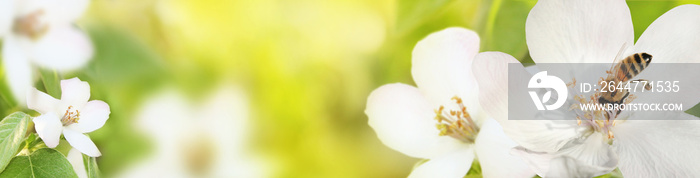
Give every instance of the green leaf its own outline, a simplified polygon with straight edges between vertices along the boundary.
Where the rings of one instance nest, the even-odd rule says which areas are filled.
[[[482,51],[499,51],[510,54],[519,60],[523,60],[528,54],[528,49],[526,44],[525,29],[526,20],[530,10],[535,5],[536,1],[530,0],[490,0],[485,3],[482,9],[480,21],[478,23],[479,33],[482,37]]]
[[[86,155],[82,154],[83,160],[84,165],[88,176],[90,178],[98,178],[100,177],[100,173],[96,162],[96,158],[94,157],[90,157]]]
[[[37,150],[42,148],[46,148],[45,144],[43,142],[40,138],[37,133],[32,133],[25,139],[24,144],[24,149],[26,149],[30,152],[33,152]]]
[[[6,109],[11,108],[13,108],[17,106],[17,102],[9,87],[9,83],[8,83],[6,78],[4,75],[0,75],[0,108]],[[3,114],[8,111],[4,110],[0,112],[1,113]],[[0,69],[1,72],[3,70],[1,69]]]
[[[45,88],[47,93],[55,98],[60,98],[61,93],[60,82],[60,78],[59,74],[55,71],[51,70],[47,70],[41,69],[43,70],[40,70],[41,75],[42,83]]]
[[[445,8],[452,0],[419,0],[417,1],[399,1],[398,4],[399,9],[398,16],[398,20],[396,29],[399,34],[402,34],[406,32],[409,32],[418,26],[425,22],[425,20],[437,14],[440,10]]]
[[[0,173],[0,177],[77,177],[77,176],[70,163],[65,156],[56,150],[47,148],[37,150],[28,156],[18,156],[12,159],[10,163],[4,171]]]
[[[7,73],[7,72],[4,66],[0,67],[0,108],[4,108],[3,109],[3,111],[0,111],[1,114],[4,115],[6,111],[4,109],[11,108],[13,108],[17,106],[17,102],[11,90],[10,89],[10,84],[8,80]],[[1,55],[0,60],[4,60]]]
[[[482,172],[481,168],[480,163],[477,159],[474,159],[473,161],[470,169],[465,177],[482,177]]]
[[[637,40],[650,24],[663,14],[670,10],[678,5],[676,1],[628,1],[627,4],[628,4],[633,22],[635,37]]]
[[[12,158],[12,157],[16,155],[19,149],[23,142],[25,133],[26,133],[29,122],[30,117],[26,114],[21,112],[16,112],[4,118],[0,123],[0,171],[4,170]]]

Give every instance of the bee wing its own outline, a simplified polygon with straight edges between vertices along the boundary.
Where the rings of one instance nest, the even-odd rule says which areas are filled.
[[[616,71],[612,71],[619,62],[620,61],[625,57],[623,56],[626,49],[628,49],[628,46],[626,42],[622,44],[621,47],[613,60],[611,64],[610,71],[614,72]]]

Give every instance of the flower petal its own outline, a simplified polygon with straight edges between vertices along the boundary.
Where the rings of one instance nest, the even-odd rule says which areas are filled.
[[[74,148],[87,155],[91,157],[97,157],[101,156],[101,153],[96,146],[91,140],[89,137],[77,131],[74,131],[70,129],[64,129],[63,132],[64,136],[70,145]]]
[[[478,83],[479,91],[479,98],[480,104],[487,113],[499,122],[508,120],[508,89],[509,85],[508,81],[509,63],[520,63],[514,58],[507,54],[499,52],[483,52],[475,56],[472,69],[475,79]],[[524,75],[522,79],[513,79],[516,80],[523,80],[523,84],[526,83],[531,75],[523,68],[523,71],[517,70],[520,73]]]
[[[46,12],[39,12],[45,9],[47,4],[46,1],[42,0],[25,0],[23,1],[16,1],[20,3],[15,3],[14,12],[14,18],[20,17],[28,15],[32,13],[37,13],[37,12],[41,13],[45,13]],[[40,22],[44,22],[46,20],[44,19],[39,19]]]
[[[625,1],[619,0],[572,0],[568,1],[554,0],[539,0],[529,14],[526,21],[526,35],[528,48],[533,59],[536,63],[611,63],[623,45],[631,46],[634,42],[634,35],[632,22],[629,9]]]
[[[82,108],[88,101],[90,97],[90,87],[88,83],[80,80],[76,77],[71,79],[61,80],[61,91],[62,89],[61,101],[66,107],[71,106],[78,108]]]
[[[72,23],[82,16],[87,9],[89,5],[90,1],[88,0],[64,0],[60,1],[44,1],[48,16],[49,20],[52,24],[68,24]]]
[[[449,178],[460,178],[465,176],[468,172],[474,159],[474,153],[473,149],[462,149],[435,158],[430,160],[415,168],[408,177],[411,178],[430,178],[434,177]]]
[[[700,53],[696,49],[700,42],[700,37],[696,35],[700,29],[700,5],[681,5],[670,10],[655,20],[640,37],[637,43],[634,47],[634,52],[646,52],[652,54],[654,63],[699,63],[700,61],[697,57]]]
[[[236,157],[236,154],[243,153],[250,139],[249,130],[251,127],[249,119],[249,100],[244,90],[236,86],[229,86],[225,85],[220,87],[208,97],[207,101],[202,104],[194,115],[200,116],[194,123],[198,126],[197,130],[201,133],[211,135],[211,137],[217,144],[220,149],[228,151],[223,151],[218,154],[221,158],[227,158]],[[184,124],[190,127],[195,124]],[[225,159],[221,159],[218,161],[229,161]]]
[[[488,119],[483,123],[475,142],[475,146],[476,154],[480,163],[482,172],[484,177],[525,177],[530,178],[536,175],[520,157],[510,154],[511,149],[518,145],[505,135],[501,126],[494,119]]]
[[[22,43],[18,40],[22,40],[11,36],[10,36],[3,39],[2,56],[2,61],[9,87],[15,99],[19,105],[23,105],[26,101],[26,92],[32,88],[33,78],[32,68],[28,56],[26,56],[26,52],[22,47]]]
[[[179,139],[173,140],[173,135],[183,134],[182,130],[189,129],[195,130],[191,127],[191,118],[199,117],[197,110],[199,108],[194,108],[184,95],[178,91],[171,88],[172,89],[160,91],[157,95],[149,97],[143,102],[141,107],[137,113],[134,121],[137,128],[153,139],[158,141],[156,147],[169,148],[170,145],[161,145],[161,143],[168,143],[181,141]],[[155,125],[159,125],[158,129],[151,129]]]
[[[479,99],[481,104],[486,112],[502,125],[503,129],[507,135],[517,143],[530,150],[541,152],[556,152],[571,140],[577,137],[580,131],[575,120],[562,120],[559,118],[544,118],[547,117],[567,117],[560,114],[551,114],[556,111],[549,111],[549,114],[540,114],[532,103],[526,91],[528,92],[527,83],[532,75],[527,72],[513,57],[507,54],[498,52],[485,52],[477,55],[473,65],[474,75],[479,83]],[[513,104],[518,106],[515,111],[522,120],[509,120],[508,116],[509,110],[509,97],[513,101],[521,101],[529,103],[517,104]],[[508,70],[508,63],[514,63],[518,64],[516,69]],[[519,77],[511,80],[520,81],[509,85],[508,81],[509,76]],[[515,94],[509,94],[509,90],[524,92],[514,92]],[[515,72],[512,74],[507,74],[510,72]]]
[[[549,172],[542,177],[594,177],[609,173],[615,169],[615,165],[598,166],[592,165],[587,164],[580,160],[567,156],[559,156],[561,157],[556,157],[550,160],[550,165]]]
[[[78,178],[85,178],[89,177],[87,175],[86,169],[85,169],[83,160],[82,155],[79,151],[75,149],[71,149],[66,157],[71,164],[74,170],[78,176]]]
[[[564,146],[578,137],[585,131],[583,127],[579,127],[576,122],[571,120],[547,120],[550,118],[535,118],[538,119],[544,119],[542,120],[507,120],[499,122],[503,127],[505,133],[519,145],[534,151],[552,153],[558,151],[564,147]]]
[[[412,76],[419,89],[429,101],[432,104],[431,107],[436,108],[447,103],[451,103],[450,99],[455,96],[458,96],[465,100],[465,104],[469,110],[470,114],[475,114],[478,104],[478,102],[474,99],[476,91],[476,82],[473,77],[471,71],[472,60],[479,50],[479,36],[474,32],[465,28],[452,27],[431,34],[416,44],[412,54]]]
[[[547,176],[550,177],[570,177],[573,175],[584,175],[584,177],[592,177],[602,175],[610,172],[614,170],[618,163],[618,157],[606,140],[607,134],[594,133],[587,137],[571,142],[563,148],[558,153],[560,157],[554,159]]]
[[[447,136],[439,136],[439,131],[435,126],[436,122],[433,118],[436,116],[427,101],[418,90],[414,87],[403,84],[388,84],[378,88],[371,93],[367,102],[367,107],[365,111],[369,118],[369,124],[374,130],[379,138],[384,144],[393,149],[413,157],[424,158],[433,158],[450,152],[456,149],[462,148],[466,145],[457,140]]]
[[[618,157],[609,145],[603,141],[603,135],[595,133],[579,141],[570,143],[560,151],[553,153],[548,153],[532,151],[522,147],[517,147],[513,149],[513,153],[522,156],[534,171],[539,175],[543,177],[592,177],[608,173],[616,168],[618,161]]]
[[[47,147],[54,148],[59,144],[60,137],[63,127],[59,117],[54,113],[46,113],[34,118],[33,121],[35,125],[35,129],[40,138],[43,140]]]
[[[700,30],[700,6],[696,5],[683,5],[672,9],[667,12],[654,21],[640,37],[634,49],[635,52],[646,52],[653,56],[652,63],[635,78],[645,79],[652,81],[663,81],[674,80],[679,81],[683,92],[670,92],[659,94],[652,94],[647,97],[640,97],[634,102],[645,103],[680,103],[686,106],[686,110],[700,102],[700,92],[691,92],[700,90],[700,80],[697,80],[697,76],[700,76],[700,70],[697,70],[697,64],[689,65],[680,65],[684,63],[700,63],[700,50],[697,49],[700,44],[700,36],[697,35]],[[654,63],[680,63],[676,65],[654,65]]]
[[[58,25],[67,25],[71,24],[77,20],[85,11],[89,5],[89,0],[66,0],[58,1],[36,0],[24,0],[16,4],[16,8],[14,13],[15,17],[18,16],[23,16],[34,13],[41,12],[41,15],[39,21],[43,23],[48,23],[49,27],[53,28]]]
[[[27,94],[27,106],[28,108],[36,111],[43,114],[56,111],[56,107],[58,106],[59,102],[60,101],[47,94],[36,89],[37,88],[31,88]]]
[[[644,117],[673,117],[676,119],[662,120],[634,120],[630,119],[622,123],[617,124],[613,131],[615,135],[613,146],[620,158],[619,168],[625,177],[696,177],[700,176],[700,171],[697,167],[700,163],[700,142],[697,141],[700,136],[700,121],[697,117],[681,112],[675,112],[663,113],[655,112],[650,114],[645,114]]]
[[[71,129],[78,131],[82,133],[88,133],[100,128],[103,126],[109,117],[110,112],[110,108],[108,104],[102,101],[98,100],[94,100],[89,102],[80,110],[80,120],[76,123],[70,125]]]
[[[93,52],[93,48],[89,38],[86,34],[70,24],[67,24],[62,26],[55,26],[31,46],[32,50],[32,60],[39,66],[60,71],[74,70],[84,66],[92,58]]]
[[[534,152],[525,148],[521,146],[517,146],[511,150],[511,154],[516,155],[522,158],[536,174],[542,177],[546,176],[548,171],[549,171],[550,165],[551,160],[555,158],[555,153]]]

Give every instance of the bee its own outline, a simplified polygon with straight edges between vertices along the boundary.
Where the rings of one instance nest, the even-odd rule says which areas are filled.
[[[603,79],[604,81],[608,82],[612,85],[629,82],[633,78],[643,71],[650,63],[652,59],[652,55],[643,52],[639,53],[633,54],[623,59],[618,63],[611,68],[611,70],[607,71],[608,75],[607,78]],[[622,104],[630,95],[629,91],[625,89],[616,89],[609,91],[601,93],[598,99],[598,103],[603,104]],[[651,90],[651,85],[647,83],[644,87],[647,90]],[[634,81],[648,81],[643,79],[633,80]],[[621,111],[617,111],[618,115]]]

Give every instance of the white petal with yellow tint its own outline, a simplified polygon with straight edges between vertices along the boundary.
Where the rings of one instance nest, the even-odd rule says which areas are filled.
[[[415,168],[408,177],[411,178],[431,178],[435,177],[446,178],[460,178],[465,176],[468,172],[474,159],[474,150],[470,148],[464,148],[466,149],[457,150],[453,152],[431,159]]]
[[[28,91],[27,96],[27,107],[40,113],[47,113],[54,112],[58,111],[57,107],[59,107],[59,100],[58,100],[47,94],[36,89],[37,88],[33,88]]]
[[[700,122],[699,118],[689,114],[681,112],[654,112],[637,117],[652,117],[648,119],[640,118],[631,118],[626,121],[621,123],[614,127],[615,138],[613,145],[620,158],[619,167],[620,171],[627,177],[696,177],[700,176],[700,169],[696,166],[700,164],[700,143],[698,139],[700,136]],[[658,118],[658,120],[649,120],[649,119]]]
[[[554,159],[547,176],[558,177],[568,177],[582,175],[591,177],[606,174],[615,169],[618,164],[618,157],[617,155],[607,141],[607,134],[603,134],[595,132],[585,137],[575,140],[571,142],[558,152],[556,153],[560,156]]]
[[[554,152],[560,149],[571,140],[578,136],[577,124],[575,120],[563,120],[550,117],[565,117],[562,113],[558,113],[562,116],[553,114],[541,115],[533,104],[527,93],[528,89],[527,84],[531,76],[519,62],[511,56],[507,54],[498,52],[487,52],[478,54],[474,62],[474,75],[479,83],[479,100],[485,111],[501,124],[505,133],[518,144],[528,149],[539,152]],[[516,113],[519,120],[509,119],[509,109]],[[525,103],[516,103],[510,104],[518,107],[509,108],[509,96],[512,101],[520,101]],[[514,76],[519,78],[511,79],[516,82],[509,83],[509,72]],[[509,63],[514,64],[514,69],[508,70]],[[508,93],[509,90],[514,90],[513,94]]]
[[[413,157],[422,158],[434,158],[461,148],[463,149],[466,145],[459,141],[449,136],[439,136],[440,131],[436,128],[435,113],[431,107],[420,91],[414,87],[407,85],[398,83],[396,84],[388,84],[380,87],[373,91],[368,98],[365,112],[369,118],[369,124],[377,134],[378,138],[386,145],[391,148]]]
[[[18,41],[22,39],[20,39],[13,37],[3,37],[2,54],[2,62],[5,72],[7,83],[18,105],[23,105],[26,101],[26,94],[31,89],[34,78],[33,68],[24,48],[22,48],[22,42]]]
[[[73,168],[73,169],[79,178],[88,178],[86,169],[84,165],[82,154],[82,153],[78,151],[79,150],[73,148],[69,151],[67,156],[66,157],[71,164]]]
[[[108,119],[111,112],[108,104],[102,101],[98,100],[92,100],[87,103],[80,111],[80,118],[78,122],[67,126],[72,129],[78,131],[82,133],[88,133],[98,129],[102,127]]]
[[[452,27],[430,34],[424,39],[418,42],[413,50],[412,57],[412,75],[416,85],[430,103],[432,108],[436,108],[447,103],[454,103],[450,99],[455,96],[465,99],[465,104],[471,114],[475,114],[478,104],[475,100],[469,100],[477,90],[476,82],[471,72],[472,61],[479,49],[479,36],[474,32],[467,29],[456,27]]]
[[[46,113],[34,118],[33,119],[34,125],[38,135],[43,140],[47,147],[51,148],[55,148],[59,144],[61,132],[63,131],[63,127],[59,117],[54,113]]]
[[[539,0],[529,14],[526,21],[526,35],[528,47],[533,60],[537,63],[611,63],[623,44],[631,46],[634,42],[634,33],[629,9],[625,1],[619,0],[571,0],[567,1],[555,0]]]
[[[83,107],[88,101],[90,97],[90,87],[88,83],[84,81],[82,81],[76,77],[71,79],[61,80],[61,89],[62,93],[61,98],[61,105],[58,109],[66,109],[70,106],[75,107],[72,109],[78,109]]]
[[[91,157],[97,157],[101,156],[101,153],[96,146],[89,137],[77,131],[74,131],[70,129],[63,129],[63,134],[66,139],[70,145],[74,148],[87,155]]]
[[[677,103],[685,106],[684,110],[687,110],[700,102],[700,92],[693,92],[700,90],[700,80],[697,80],[697,76],[700,76],[700,63],[700,51],[698,47],[700,43],[700,6],[698,5],[682,5],[670,10],[655,20],[640,37],[634,49],[635,52],[645,52],[653,56],[650,65],[641,72],[636,78],[639,79],[646,79],[650,81],[668,81],[672,83],[662,83],[662,89],[673,89],[673,81],[679,81],[675,85],[679,87],[678,92],[666,92],[650,94],[644,96],[640,95],[634,102],[641,103]],[[660,65],[657,63],[674,63],[670,65]]]
[[[82,31],[71,24],[65,24],[63,25],[56,25],[37,41],[32,43],[31,47],[32,52],[31,59],[40,67],[62,71],[66,71],[78,69],[86,64],[93,57],[93,46],[88,36]]]
[[[482,125],[474,145],[475,145],[476,154],[482,169],[482,175],[485,177],[519,177],[530,178],[534,176],[535,174],[522,158],[515,155],[510,154],[512,148],[518,145],[505,135],[501,126],[494,119],[487,119]]]

